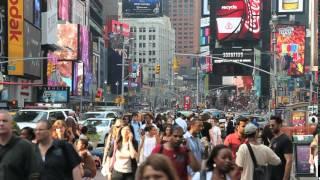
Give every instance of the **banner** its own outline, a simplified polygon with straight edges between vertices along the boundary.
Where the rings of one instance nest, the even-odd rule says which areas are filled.
[[[260,21],[261,17],[261,0],[216,0],[217,2],[216,16],[217,32],[217,39],[221,41],[246,40],[256,40],[260,39],[261,23]]]
[[[24,54],[24,26],[24,17],[23,0],[9,0],[8,3],[8,55],[9,59],[8,68],[8,75],[20,75],[20,76],[24,75],[24,60],[23,62]]]
[[[304,74],[305,51],[305,39],[306,35],[305,26],[280,25],[279,24],[276,28],[276,45],[277,57],[279,61],[285,62],[284,70],[287,70],[289,76],[300,76]]]
[[[160,0],[123,0],[122,2],[123,12],[123,16],[126,17],[157,17],[162,15],[162,1]]]

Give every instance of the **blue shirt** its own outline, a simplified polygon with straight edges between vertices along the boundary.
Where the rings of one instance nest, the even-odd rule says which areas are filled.
[[[140,144],[140,139],[141,139],[140,135],[140,131],[141,123],[134,120],[132,120],[131,123],[131,125],[133,129],[134,132],[134,136],[135,140],[139,143],[137,144]]]

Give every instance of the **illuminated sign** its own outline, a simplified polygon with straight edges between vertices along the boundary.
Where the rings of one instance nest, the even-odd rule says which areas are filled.
[[[1,7],[0,10],[0,56],[6,56],[5,45],[5,38],[6,34],[5,29],[6,25],[5,24],[5,13],[4,15],[1,11]]]
[[[162,14],[162,1],[160,0],[124,0],[122,1],[123,11],[123,15],[126,17],[131,17],[136,16],[134,17],[141,16],[146,17],[146,16],[150,17],[154,17],[161,16]]]
[[[218,2],[216,11],[217,35],[217,39],[221,41],[242,40],[256,40],[260,38],[261,24],[260,20],[261,18],[261,0],[217,0]]]
[[[23,59],[24,55],[24,31],[23,27],[24,23],[23,10],[23,1],[21,0],[8,0],[8,55],[9,59],[8,68],[8,74],[11,75],[24,75],[24,61],[19,59]]]
[[[68,103],[69,101],[69,94],[70,88],[68,87],[61,87],[49,86],[47,87],[37,87],[37,98],[38,102],[49,103]]]
[[[300,26],[282,25],[278,25],[276,28],[276,46],[277,56],[278,60],[284,60],[285,64],[284,70],[288,70],[288,75],[293,76],[299,76],[304,74],[305,50],[305,36],[306,38],[305,26]]]
[[[278,0],[277,3],[277,12],[280,13],[300,13],[304,11],[304,0]]]
[[[78,58],[78,25],[76,24],[58,24],[58,40],[57,44],[61,47],[63,47],[63,50],[55,51],[55,54],[58,56],[59,60],[77,60]]]

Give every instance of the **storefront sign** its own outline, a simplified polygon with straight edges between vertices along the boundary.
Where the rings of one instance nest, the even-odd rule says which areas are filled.
[[[70,88],[68,87],[58,87],[51,86],[53,87],[47,86],[43,86],[45,87],[37,87],[37,100],[38,102],[49,103],[68,103],[69,101],[69,94]]]

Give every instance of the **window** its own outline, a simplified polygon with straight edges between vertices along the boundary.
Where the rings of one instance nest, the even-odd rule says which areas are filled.
[[[146,63],[146,59],[144,57],[143,59],[143,63]]]
[[[142,61],[141,57],[140,59],[139,57],[139,63],[143,62]]]
[[[156,47],[156,43],[152,43],[152,47],[155,48]]]

